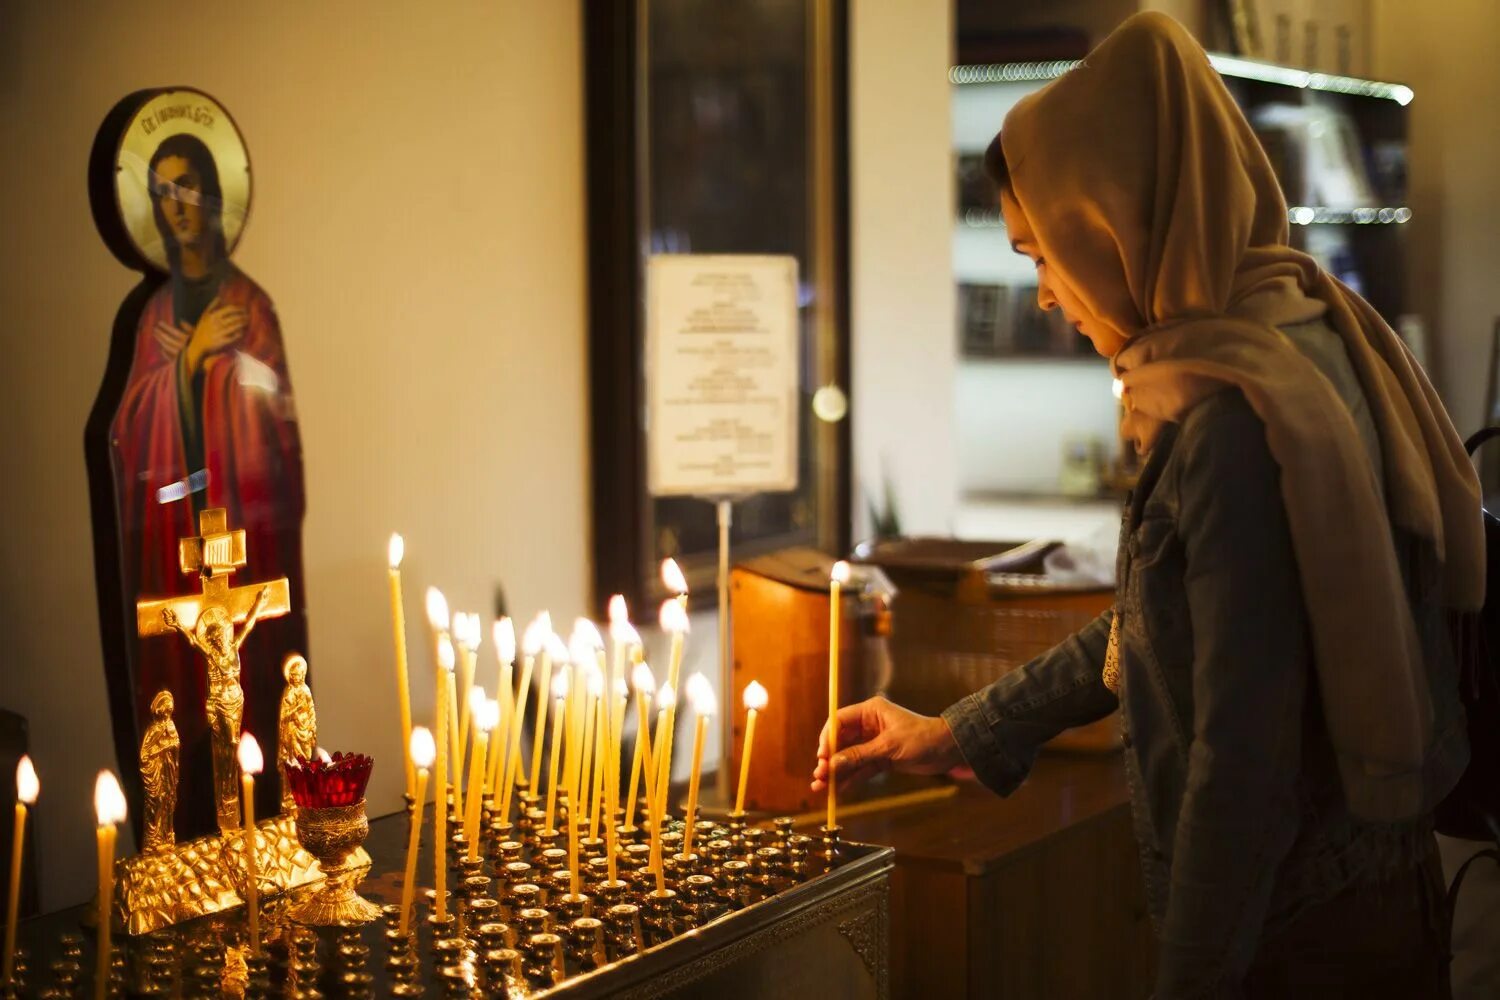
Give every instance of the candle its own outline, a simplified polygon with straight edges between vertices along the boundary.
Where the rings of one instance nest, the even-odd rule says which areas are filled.
[[[258,898],[258,879],[257,836],[254,806],[254,777],[263,770],[263,754],[252,733],[244,732],[239,743],[238,760],[241,771],[241,801],[245,849],[246,899],[250,956],[258,955],[260,948]]]
[[[649,729],[649,712],[651,696],[655,688],[654,676],[648,664],[643,662],[635,665],[632,675],[632,685],[636,692],[638,731],[626,803],[625,824],[626,831],[634,831],[634,816],[642,772],[646,773],[646,794],[649,805],[652,768]]]
[[[516,637],[513,622],[507,617],[502,617],[493,623],[492,633],[499,669],[497,681],[497,698],[500,708],[500,723],[492,734],[490,772],[487,782],[491,795],[498,801],[501,791],[501,783],[507,773],[506,751],[509,745],[510,729],[515,697],[513,672],[516,655]]]
[[[412,729],[409,676],[407,656],[404,612],[400,568],[404,553],[404,540],[400,534],[394,532],[390,537],[388,545],[389,585],[400,717],[403,746],[409,745]],[[406,794],[410,798],[414,792],[414,773],[409,756],[406,761]]]
[[[596,626],[585,618],[576,619],[569,643],[569,654],[577,674],[577,698],[569,718],[569,757],[566,784],[572,797],[572,814],[581,817],[589,815],[587,796],[581,794],[582,790],[590,788],[589,777],[592,758],[593,723],[596,717],[592,702],[583,696],[592,693],[591,677],[602,676],[602,666],[599,661],[603,643]]]
[[[828,687],[829,697],[829,714],[828,719],[829,739],[826,825],[830,830],[837,826],[836,813],[837,809],[836,780],[833,761],[838,749],[839,666],[840,656],[839,649],[841,618],[841,586],[849,580],[849,563],[840,560],[833,567],[830,579],[830,622]]]
[[[560,750],[563,736],[563,724],[568,702],[569,682],[569,675],[566,670],[557,674],[552,680],[551,691],[554,701],[552,720],[551,754],[549,770],[549,788],[546,803],[544,830],[554,830],[555,807],[559,777]]]
[[[534,731],[529,786],[534,794],[540,794],[540,768],[547,714],[547,702],[552,682],[553,653],[558,645],[551,628],[550,615],[546,619],[545,631],[539,633],[541,660],[541,667],[536,696]]]
[[[470,691],[473,686],[477,660],[476,653],[480,640],[481,631],[478,616],[456,611],[453,615],[453,633],[458,653],[458,684],[456,689],[460,694]],[[455,760],[455,779],[459,776],[471,734],[472,704],[467,699],[459,704],[458,754]],[[472,783],[466,783],[465,788],[472,788]]]
[[[446,823],[446,807],[449,796],[447,762],[452,755],[454,741],[449,732],[450,719],[456,725],[456,719],[452,719],[454,705],[451,694],[452,678],[444,679],[445,672],[451,674],[454,656],[448,629],[449,617],[448,604],[442,592],[435,587],[428,587],[425,596],[426,613],[434,645],[434,661],[437,665],[435,713],[439,719],[435,729],[435,738],[441,742],[437,756],[438,765],[433,798],[438,805],[435,814],[441,813]],[[445,656],[450,666],[442,667]]]
[[[16,931],[24,838],[28,808],[34,805],[39,794],[39,781],[30,757],[22,756],[16,770],[17,799],[15,812],[9,882],[5,921],[3,972],[0,976],[0,992],[4,991],[13,978]]]
[[[415,773],[415,809],[410,830],[402,895],[399,934],[403,937],[409,933],[411,911],[413,905],[426,787],[436,751],[432,734],[426,727],[414,727],[409,744],[409,757]]]
[[[623,727],[624,717],[629,701],[629,688],[622,678],[616,685],[610,722],[610,731],[613,738],[613,745],[606,744],[607,768],[604,786],[605,833],[608,880],[612,883],[617,880],[617,822],[621,753],[620,740]]]
[[[689,588],[685,576],[676,561],[669,557],[661,564],[661,579],[667,590],[673,594],[681,605],[686,608],[687,597]]]
[[[600,817],[597,792],[601,785],[603,766],[603,735],[610,701],[605,697],[604,680],[597,669],[590,669],[588,676],[588,714],[583,735],[582,760],[576,801],[580,804],[579,816],[589,815],[590,821],[590,840],[598,839]],[[587,810],[580,808],[586,803]]]
[[[747,718],[745,734],[743,741],[739,782],[734,812],[738,815],[743,815],[757,716],[758,712],[764,709],[768,702],[768,692],[758,681],[752,681],[746,688],[743,694],[743,703],[747,710]]]
[[[510,721],[510,745],[506,757],[506,769],[501,784],[500,819],[508,821],[512,797],[520,767],[520,747],[524,726],[525,709],[529,695],[535,659],[542,646],[540,617],[525,629],[522,645],[523,661],[521,675],[513,703]]]
[[[666,789],[658,785],[648,791],[648,807],[651,813],[649,819],[652,835],[652,863],[656,873],[658,892],[665,888],[662,864],[662,846],[661,837],[663,830]],[[658,755],[667,752],[667,739],[666,734],[673,715],[676,702],[675,690],[670,683],[664,683],[657,695],[658,712],[655,742]]]
[[[450,721],[448,713],[449,691],[453,683],[454,653],[452,645],[447,636],[442,634],[437,645],[438,654],[435,749],[434,842],[435,918],[439,923],[447,920],[446,885],[447,815],[445,790],[447,783],[447,731]]]
[[[467,806],[463,828],[467,846],[467,855],[470,860],[478,860],[479,825],[482,794],[481,784],[483,780],[486,744],[490,733],[498,721],[498,705],[495,706],[495,718],[490,717],[490,707],[493,703],[488,700],[482,687],[474,684],[467,699],[474,728],[472,754],[469,765]]]
[[[98,939],[95,990],[95,1000],[103,1000],[107,995],[110,968],[113,904],[114,856],[117,824],[124,821],[127,816],[126,803],[117,778],[111,771],[103,770],[97,775],[95,793],[95,807],[97,822],[98,871],[97,928]]]
[[[681,600],[670,599],[661,606],[659,621],[661,626],[671,637],[670,655],[667,682],[675,692],[678,688],[685,636],[689,630],[689,621]],[[658,813],[664,812],[670,789],[672,749],[675,735],[675,702],[668,708],[665,735],[658,734],[657,748],[659,754],[654,792],[659,800]]]
[[[685,818],[686,824],[684,833],[683,854],[689,857],[693,854],[693,840],[700,782],[702,759],[708,723],[717,708],[716,699],[712,687],[702,673],[695,672],[688,681],[686,690],[696,716],[696,728],[691,766],[688,802]]]

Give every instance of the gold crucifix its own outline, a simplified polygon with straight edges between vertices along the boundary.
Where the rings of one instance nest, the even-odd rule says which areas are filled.
[[[228,576],[246,564],[245,531],[228,531],[226,510],[214,507],[199,514],[200,536],[179,540],[179,563],[184,574],[199,573],[201,581],[200,594],[141,601],[137,603],[138,633],[143,637],[180,632],[207,660],[209,680],[206,710],[210,727],[216,807],[220,830],[230,830],[240,826],[237,751],[242,721],[244,696],[239,681],[240,668],[239,647],[259,619],[282,616],[290,610],[289,585],[285,577],[264,583],[230,587]],[[236,624],[244,624],[238,636],[233,632]]]

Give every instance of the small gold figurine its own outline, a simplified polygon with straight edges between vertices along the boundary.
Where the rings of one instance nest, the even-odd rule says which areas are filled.
[[[153,719],[144,736],[140,749],[139,760],[146,801],[145,824],[143,851],[148,853],[169,849],[175,844],[174,821],[179,771],[180,740],[173,720],[174,700],[169,690],[161,690],[150,703]]]
[[[287,766],[298,757],[310,760],[315,756],[317,744],[317,722],[315,705],[310,689],[306,683],[307,660],[302,656],[294,653],[287,656],[282,668],[286,685],[279,712],[277,761],[281,780],[283,810],[288,813],[294,811],[295,805],[287,775]]]
[[[232,619],[222,607],[210,606],[202,611],[193,630],[184,626],[170,606],[162,610],[163,624],[178,631],[207,659],[209,671],[207,710],[211,733],[213,773],[218,820],[221,831],[236,829],[240,824],[240,788],[237,752],[242,726],[244,695],[239,679],[241,667],[239,649],[254,627],[269,597],[269,588],[261,588],[237,637]]]
[[[244,947],[229,946],[225,948],[224,964],[220,980],[221,996],[240,1000],[245,997],[249,984],[249,971]]]

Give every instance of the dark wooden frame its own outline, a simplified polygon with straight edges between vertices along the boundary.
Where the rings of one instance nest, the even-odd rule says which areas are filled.
[[[581,5],[584,33],[588,236],[590,425],[595,605],[601,608],[611,594],[622,593],[641,609],[662,596],[642,528],[651,515],[647,483],[644,427],[645,387],[641,373],[645,342],[643,309],[644,263],[637,240],[643,218],[638,89],[640,13],[644,0],[586,0]],[[847,393],[849,384],[848,37],[847,0],[810,0],[832,4],[834,255],[832,308],[835,316],[836,355],[834,378]],[[848,550],[851,534],[850,421],[845,419],[832,428],[837,469],[833,490],[836,513],[828,533],[839,552]]]

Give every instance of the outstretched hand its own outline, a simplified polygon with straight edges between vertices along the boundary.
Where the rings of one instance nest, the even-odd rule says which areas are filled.
[[[830,773],[834,775],[841,791],[886,770],[923,775],[947,775],[958,778],[972,777],[950,728],[941,717],[923,716],[896,705],[881,696],[841,709],[838,714],[838,751],[829,767],[829,729],[826,723],[820,736],[817,762],[810,787],[815,793],[827,789]]]

